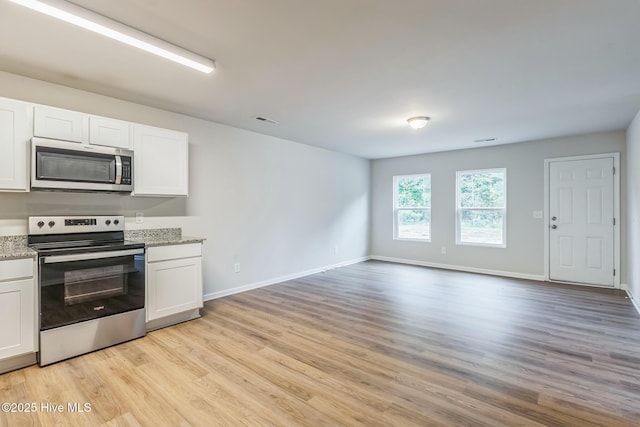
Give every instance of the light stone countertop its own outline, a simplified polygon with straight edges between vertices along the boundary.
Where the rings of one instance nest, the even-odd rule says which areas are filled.
[[[37,256],[37,252],[27,246],[27,235],[22,236],[0,236],[0,260],[4,260],[26,258],[34,258]]]
[[[182,236],[178,238],[147,238],[125,239],[130,242],[144,243],[145,247],[149,247],[171,245],[185,244],[192,243],[201,243],[207,239],[194,237]]]
[[[144,243],[146,247],[195,243],[202,243],[205,239],[203,238],[182,236],[180,228],[166,228],[164,229],[134,230],[129,230],[125,231],[125,239],[130,242],[137,242]]]
[[[146,247],[195,243],[200,243],[204,242],[205,238],[182,236],[180,228],[168,228],[164,229],[136,230],[125,230],[125,237],[126,241],[144,243]],[[4,260],[26,258],[34,258],[38,255],[36,251],[28,247],[26,234],[18,236],[0,236],[0,260]]]

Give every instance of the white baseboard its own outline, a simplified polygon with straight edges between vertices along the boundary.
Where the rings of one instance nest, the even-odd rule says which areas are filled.
[[[544,275],[525,274],[521,273],[498,270],[494,270],[471,267],[437,263],[422,261],[403,259],[374,255],[369,258],[376,260],[413,265],[436,268],[459,271],[483,274],[506,277],[539,281],[545,281]]]
[[[640,313],[640,302],[634,298],[634,297],[627,284],[621,284],[621,289],[625,291],[628,297],[631,301],[635,308],[639,315]]]
[[[335,264],[262,281],[204,295],[204,300],[207,301],[263,287],[291,280],[362,262],[370,260],[375,260],[443,269],[475,273],[530,280],[539,281],[546,281],[544,275],[537,275],[527,274],[497,270],[483,269],[479,268],[437,263],[372,255],[351,260]],[[640,315],[640,302],[635,299],[626,284],[621,284],[621,289],[625,291]]]
[[[266,280],[237,287],[207,294],[204,295],[204,300],[207,301],[235,294],[263,287],[307,276],[350,265],[366,261],[372,258],[367,256],[335,264],[288,275]]]

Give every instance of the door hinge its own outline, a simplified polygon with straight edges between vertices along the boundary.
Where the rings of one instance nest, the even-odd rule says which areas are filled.
[[[613,174],[614,176],[616,172],[616,168],[614,166],[613,170]]]
[[[616,275],[616,271],[614,268],[613,273],[614,278]]]
[[[613,218],[613,223],[614,227],[616,224],[616,220],[617,219]]]

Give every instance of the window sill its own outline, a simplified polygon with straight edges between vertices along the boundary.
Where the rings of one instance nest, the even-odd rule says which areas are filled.
[[[425,239],[407,238],[402,238],[394,237],[393,240],[396,241],[401,241],[416,242],[427,243],[431,243],[431,240],[429,239]]]
[[[498,244],[478,243],[457,242],[456,241],[456,245],[461,246],[465,246],[484,247],[491,248],[506,249],[507,245],[505,244]]]

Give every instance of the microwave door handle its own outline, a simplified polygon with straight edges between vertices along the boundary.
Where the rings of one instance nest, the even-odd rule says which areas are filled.
[[[76,254],[62,255],[46,256],[42,257],[45,264],[79,261],[100,259],[111,258],[130,255],[140,254],[144,253],[144,248],[140,248],[136,249],[104,252],[96,252]]]
[[[115,157],[116,165],[116,176],[114,184],[118,185],[121,184],[122,174],[122,160],[120,155],[116,155]]]

